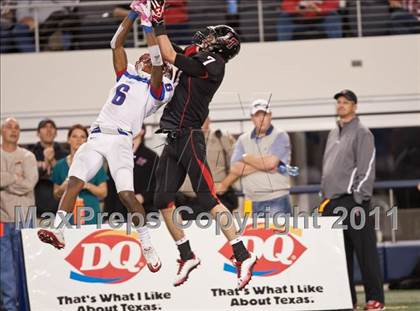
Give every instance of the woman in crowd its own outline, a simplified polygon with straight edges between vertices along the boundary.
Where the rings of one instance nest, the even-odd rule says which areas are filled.
[[[81,145],[87,141],[88,133],[85,127],[79,124],[76,124],[71,127],[68,132],[68,143],[70,146],[70,154],[65,158],[59,160],[53,170],[51,179],[54,184],[54,195],[57,199],[61,198],[65,191],[67,186],[67,180],[69,168],[76,152]],[[90,207],[93,211],[94,215],[93,219],[84,222],[84,224],[96,224],[98,216],[100,212],[100,200],[104,199],[107,195],[107,186],[106,182],[108,178],[105,171],[102,167],[95,176],[87,183],[85,185],[84,189],[80,192],[79,197],[80,198],[76,203],[77,208],[82,208],[81,212],[83,215],[83,208]],[[71,221],[72,225],[76,223],[73,214]],[[88,216],[87,212],[85,215]]]

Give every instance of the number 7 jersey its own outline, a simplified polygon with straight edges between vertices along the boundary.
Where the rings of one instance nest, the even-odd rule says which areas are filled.
[[[164,76],[163,81],[163,86],[160,94],[154,94],[150,87],[150,75],[145,73],[142,77],[137,72],[133,65],[129,64],[126,71],[122,74],[118,81],[110,91],[107,101],[101,110],[98,117],[92,126],[97,126],[105,128],[118,129],[129,132],[132,132],[134,136],[140,132],[144,119],[154,113],[163,105],[171,100],[174,89],[172,81]]]

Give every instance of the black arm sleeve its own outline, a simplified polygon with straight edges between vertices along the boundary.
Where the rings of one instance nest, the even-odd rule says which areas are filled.
[[[171,41],[172,46],[176,53],[184,54],[182,53],[184,53],[184,49],[172,42]]]
[[[177,54],[176,56],[174,65],[181,70],[186,74],[190,76],[202,78],[206,78],[208,76],[207,71],[204,65],[198,60],[197,59],[180,54]]]

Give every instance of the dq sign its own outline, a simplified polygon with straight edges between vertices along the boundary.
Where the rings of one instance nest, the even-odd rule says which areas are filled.
[[[265,229],[263,228],[252,228],[252,225],[248,225],[245,230],[242,239],[248,250],[252,252],[259,258],[254,268],[253,275],[267,277],[279,274],[294,264],[306,250],[305,246],[301,244],[295,236],[301,235],[302,230],[296,229],[292,229],[288,234],[279,234],[279,230],[274,228]],[[230,243],[228,242],[218,251],[229,261],[232,256],[232,251]],[[228,272],[236,273],[236,268],[232,265],[225,263],[224,266],[224,270]]]
[[[122,231],[106,230],[97,231],[85,237],[70,253],[65,259],[70,264],[79,272],[71,271],[70,278],[78,281],[92,283],[102,283],[115,284],[125,282],[137,275],[146,264],[144,257],[142,254],[141,244],[135,236],[131,236]]]

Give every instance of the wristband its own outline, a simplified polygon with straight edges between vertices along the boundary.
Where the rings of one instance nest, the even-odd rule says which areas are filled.
[[[130,21],[135,21],[137,19],[138,15],[138,13],[134,11],[130,10],[130,12],[128,14],[128,19],[132,20]]]
[[[154,46],[149,46],[148,49],[151,57],[151,61],[153,66],[162,66],[163,64],[163,60],[161,55],[160,50],[158,45],[152,45]]]
[[[149,26],[143,26],[143,29],[145,33],[152,33],[153,31],[153,27]]]
[[[165,23],[159,23],[161,24],[154,25],[155,35],[158,36],[165,35],[167,34],[166,29]]]

